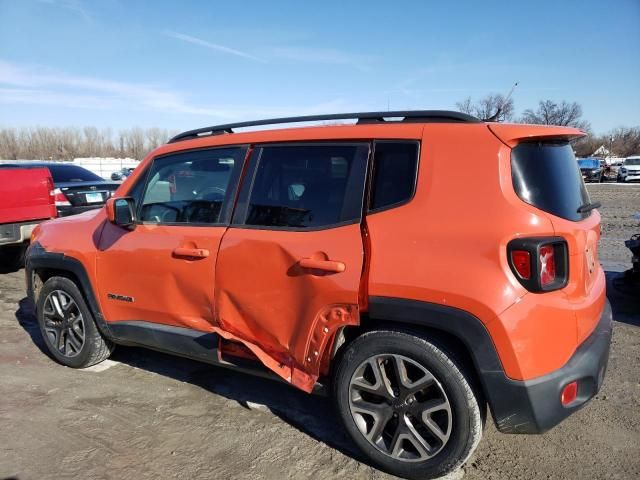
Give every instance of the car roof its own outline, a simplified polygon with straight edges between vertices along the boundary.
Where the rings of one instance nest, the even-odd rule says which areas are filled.
[[[17,167],[23,167],[21,168],[30,167],[38,167],[61,166],[69,166],[82,167],[73,163],[67,162],[53,162],[31,161],[23,161],[25,162],[12,163],[0,164],[0,167],[6,166]]]

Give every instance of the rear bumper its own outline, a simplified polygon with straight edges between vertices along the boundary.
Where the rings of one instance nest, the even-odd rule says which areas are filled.
[[[607,301],[596,328],[587,339],[583,342],[565,365],[556,371],[532,380],[516,381],[508,379],[502,372],[489,374],[484,380],[486,388],[490,389],[491,404],[497,428],[504,433],[542,433],[552,428],[571,414],[585,405],[599,390],[603,381],[608,361],[612,330],[612,315],[610,305]],[[567,406],[563,406],[560,399],[562,390],[565,385],[574,381],[578,381],[578,394],[576,399]]]
[[[4,224],[0,225],[0,245],[5,245],[22,243],[29,240],[33,229],[38,225],[39,221],[32,221],[20,223]]]

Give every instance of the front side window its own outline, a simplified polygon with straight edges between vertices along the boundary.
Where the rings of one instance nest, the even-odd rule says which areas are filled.
[[[258,153],[259,157],[247,209],[245,225],[291,228],[299,229],[324,227],[345,222],[359,221],[361,216],[364,185],[369,146],[365,144],[333,144],[331,145],[291,145],[262,147]]]
[[[168,224],[213,224],[226,222],[223,206],[230,200],[246,151],[245,147],[226,148],[182,153],[155,159],[147,176],[147,182],[140,209],[139,218],[141,222]]]
[[[384,141],[375,143],[374,152],[371,195],[369,209],[371,211],[385,208],[404,203],[412,198],[415,186],[419,151],[419,142]]]

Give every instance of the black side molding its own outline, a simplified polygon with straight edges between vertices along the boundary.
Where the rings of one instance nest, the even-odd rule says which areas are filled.
[[[192,329],[172,326],[142,321],[120,321],[110,323],[110,328],[116,343],[124,345],[142,346],[156,350],[181,356],[203,362],[216,364],[218,357],[218,345],[220,337],[216,334],[197,331]]]

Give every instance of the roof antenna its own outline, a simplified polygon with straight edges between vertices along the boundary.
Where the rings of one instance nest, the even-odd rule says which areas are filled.
[[[496,122],[503,110],[505,105],[507,104],[511,97],[516,87],[518,86],[519,82],[516,81],[512,87],[508,95],[507,96],[500,105],[497,110],[496,113],[487,119],[484,119],[484,121],[489,122]]]

